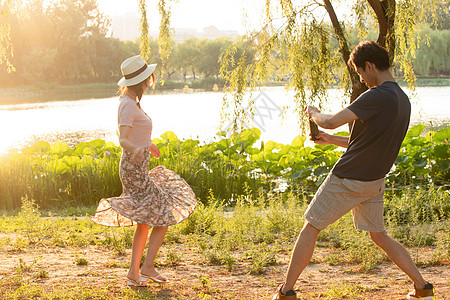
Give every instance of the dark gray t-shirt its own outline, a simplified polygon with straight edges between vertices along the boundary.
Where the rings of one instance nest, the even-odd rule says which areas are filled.
[[[354,121],[350,135],[349,144],[347,150],[341,157],[334,167],[332,173],[338,177],[366,181],[370,181],[379,179],[384,177],[389,171],[396,159],[403,140],[408,129],[411,110],[411,106],[408,97],[399,86],[396,82],[387,81],[378,86],[370,89],[358,97],[348,108],[360,118]]]

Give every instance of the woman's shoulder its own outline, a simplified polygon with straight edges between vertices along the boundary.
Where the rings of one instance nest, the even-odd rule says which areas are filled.
[[[124,95],[120,95],[122,96],[119,96],[119,102],[121,103],[136,102],[133,99],[128,96]]]
[[[119,107],[125,107],[132,106],[130,107],[136,106],[136,102],[134,100],[127,96],[120,96],[119,99]]]
[[[139,109],[138,108],[135,101],[129,97],[125,96],[120,96],[119,100],[118,111],[119,109],[119,114],[123,113],[128,114],[136,114]]]

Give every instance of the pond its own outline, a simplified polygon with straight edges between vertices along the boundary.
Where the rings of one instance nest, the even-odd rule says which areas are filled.
[[[21,147],[37,140],[45,140],[51,143],[57,141],[66,142],[71,145],[81,142],[99,138],[118,144],[117,131],[117,97],[100,99],[84,100],[56,101],[9,105],[0,105],[0,126],[2,133],[0,144],[0,154],[11,147]],[[222,98],[225,94],[211,92],[189,93],[145,95],[142,101],[142,107],[153,120],[153,138],[158,137],[166,131],[172,131],[181,139],[193,138],[203,141],[210,141],[216,138],[219,130],[229,128],[230,124],[225,122],[221,125]],[[257,110],[254,119],[248,123],[248,127],[257,127],[262,131],[261,139],[265,141],[272,140],[284,144],[289,143],[301,133],[297,120],[299,115],[294,112],[293,92],[285,90],[284,87],[267,87],[253,93]],[[411,99],[412,105],[412,115],[411,126],[420,123],[432,126],[432,129],[448,126],[450,122],[450,86],[445,87],[417,87],[415,97]],[[339,90],[331,89],[327,93],[331,103],[323,111],[332,112],[340,109],[344,101]],[[347,130],[346,125],[333,131]]]

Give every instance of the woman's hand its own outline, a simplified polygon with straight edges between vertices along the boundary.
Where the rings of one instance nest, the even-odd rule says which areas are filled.
[[[135,162],[136,163],[141,162],[144,158],[144,148],[136,148],[132,153],[131,157],[131,161]]]
[[[160,156],[160,151],[158,147],[154,144],[151,144],[149,147],[150,152],[154,158],[159,158]]]

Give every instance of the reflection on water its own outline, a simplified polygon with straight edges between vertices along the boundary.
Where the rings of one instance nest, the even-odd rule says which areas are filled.
[[[118,144],[117,131],[117,97],[103,99],[72,101],[60,101],[6,105],[0,105],[0,126],[2,133],[0,141],[0,153],[5,151],[10,147],[21,147],[37,140],[44,140],[52,143],[56,141],[66,142],[70,145],[99,138]],[[179,138],[184,139],[192,138],[204,141],[210,141],[215,138],[220,126],[223,93],[205,93],[165,94],[145,95],[141,105],[153,120],[153,138],[158,137],[166,131],[173,131]],[[417,88],[417,97],[412,100],[412,116],[411,125],[421,124],[430,125],[430,130],[438,130],[449,125],[450,121],[450,103],[448,97],[450,93],[450,87],[429,87],[425,88]],[[268,117],[270,112],[268,106],[259,101],[258,105],[260,112],[258,122],[249,125],[259,127],[262,132],[261,139],[265,141],[272,140],[285,144],[291,142],[300,132],[297,121],[298,115],[291,109],[282,117],[275,114]],[[292,98],[294,93],[281,87],[264,88],[272,110],[275,106],[282,107],[286,106],[295,107]],[[331,112],[339,110],[342,103],[339,90],[329,90],[329,97],[334,100],[323,112]],[[335,132],[348,129],[344,126],[335,130]],[[260,93],[254,92],[254,98]]]
[[[89,142],[95,139],[101,139],[111,141],[113,141],[117,144],[118,139],[116,134],[112,134],[112,133],[106,130],[90,130],[88,131],[66,132],[61,132],[49,133],[38,136],[34,136],[29,140],[25,140],[22,145],[18,145],[18,148],[24,147],[39,141],[45,141],[52,144],[56,142],[63,142],[67,143],[69,147],[74,147],[78,144],[84,142]]]

